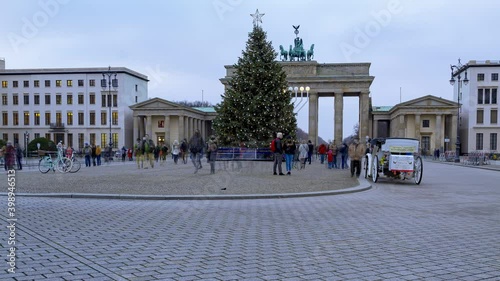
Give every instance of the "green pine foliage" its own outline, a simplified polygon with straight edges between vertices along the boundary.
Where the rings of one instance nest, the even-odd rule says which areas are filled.
[[[291,102],[291,96],[287,90],[286,74],[281,66],[276,60],[278,54],[273,48],[271,42],[266,41],[266,34],[260,26],[255,26],[249,36],[246,47],[235,66],[235,76],[228,82],[229,86],[222,96],[222,102],[215,107],[217,116],[213,124],[221,145],[238,145],[241,141],[250,147],[268,147],[271,140],[278,132],[294,137],[297,123]]]

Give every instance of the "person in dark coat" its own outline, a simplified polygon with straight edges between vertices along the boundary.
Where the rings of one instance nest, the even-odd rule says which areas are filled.
[[[16,159],[18,170],[22,170],[22,164],[23,152],[22,150],[17,143],[16,143],[14,147],[15,149]]]
[[[14,146],[13,147],[12,142],[8,141],[6,145],[5,154],[5,170],[12,170],[14,167],[16,154]]]

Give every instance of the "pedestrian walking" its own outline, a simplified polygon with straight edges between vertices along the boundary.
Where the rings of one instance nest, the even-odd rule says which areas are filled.
[[[22,164],[23,152],[22,150],[17,143],[16,143],[14,147],[15,149],[16,158],[17,166],[18,170],[22,170]]]
[[[285,156],[285,160],[287,175],[291,175],[295,153],[296,151],[296,145],[292,138],[288,137],[285,142],[284,149]]]
[[[202,168],[201,162],[201,158],[203,151],[204,142],[199,130],[197,129],[194,134],[191,138],[188,145],[189,145],[189,150],[191,154],[191,158],[195,169],[194,173],[195,173],[199,172],[197,171]]]
[[[359,141],[359,137],[355,135],[353,143],[349,146],[349,156],[351,160],[350,168],[351,173],[351,177],[352,177],[356,174],[357,177],[359,177],[361,172],[361,160],[363,156],[364,156],[366,152],[366,148],[365,145],[360,143]]]
[[[318,149],[318,153],[320,156],[320,160],[321,164],[324,164],[325,158],[325,156],[327,152],[327,148],[325,144],[323,143],[319,145]]]
[[[278,169],[279,175],[285,175],[282,173],[282,169],[283,149],[282,143],[281,141],[284,135],[280,132],[278,132],[276,137],[271,144],[271,150],[273,153],[274,160],[273,167],[273,175],[278,175],[277,171]]]
[[[180,146],[178,140],[174,140],[173,144],[172,145],[172,154],[175,165],[176,163],[177,165],[178,161],[180,150]]]
[[[85,156],[85,165],[86,167],[90,167],[91,165],[91,160],[92,150],[89,144],[87,143],[86,142],[83,151],[83,152]]]
[[[312,156],[314,149],[314,145],[313,145],[311,140],[308,140],[307,147],[308,145],[308,150],[307,154],[308,152],[307,160],[310,166],[312,160]]]
[[[207,150],[207,160],[210,165],[210,172],[211,174],[215,174],[215,163],[217,155],[217,152],[218,148],[215,136],[212,135],[209,140]]]
[[[305,169],[305,166],[309,156],[309,147],[305,140],[304,139],[299,147],[299,152],[300,170]]]

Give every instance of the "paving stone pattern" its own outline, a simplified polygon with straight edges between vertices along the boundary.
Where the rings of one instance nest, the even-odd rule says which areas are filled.
[[[500,190],[497,185],[499,173],[425,162],[424,180],[419,187],[409,182],[395,182],[382,179],[369,191],[343,195],[280,199],[244,200],[179,200],[115,200],[18,197],[18,268],[15,274],[0,273],[0,279],[19,280],[470,280],[500,280]],[[468,181],[478,176],[483,184],[471,185]],[[6,229],[1,228],[0,237],[7,237]],[[1,252],[6,254],[5,243],[1,240]],[[0,214],[4,225],[6,217],[3,209]]]

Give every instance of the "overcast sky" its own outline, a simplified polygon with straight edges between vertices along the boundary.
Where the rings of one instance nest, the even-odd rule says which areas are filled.
[[[500,38],[497,31],[499,22],[500,1],[490,0],[465,1],[447,0],[358,0],[348,1],[322,0],[280,1],[258,0],[127,1],[27,0],[20,1],[0,0],[2,11],[0,19],[0,57],[5,57],[7,68],[101,67],[114,66],[126,67],[149,76],[149,97],[159,97],[175,101],[183,100],[194,101],[203,99],[214,104],[221,102],[223,87],[219,80],[225,75],[224,65],[234,65],[244,49],[252,24],[251,14],[258,8],[260,13],[264,13],[262,26],[276,50],[282,45],[289,46],[295,37],[292,25],[300,25],[300,35],[306,48],[315,43],[315,60],[322,63],[371,62],[370,74],[376,78],[371,87],[371,95],[374,105],[393,105],[429,94],[451,100],[453,96],[450,80],[450,64],[456,64],[460,57],[464,64],[470,60],[500,60]],[[333,139],[333,98],[320,98],[319,135],[326,140]],[[358,119],[358,98],[345,98],[344,115],[344,136],[350,135]],[[299,112],[298,126],[308,132],[307,105]]]

